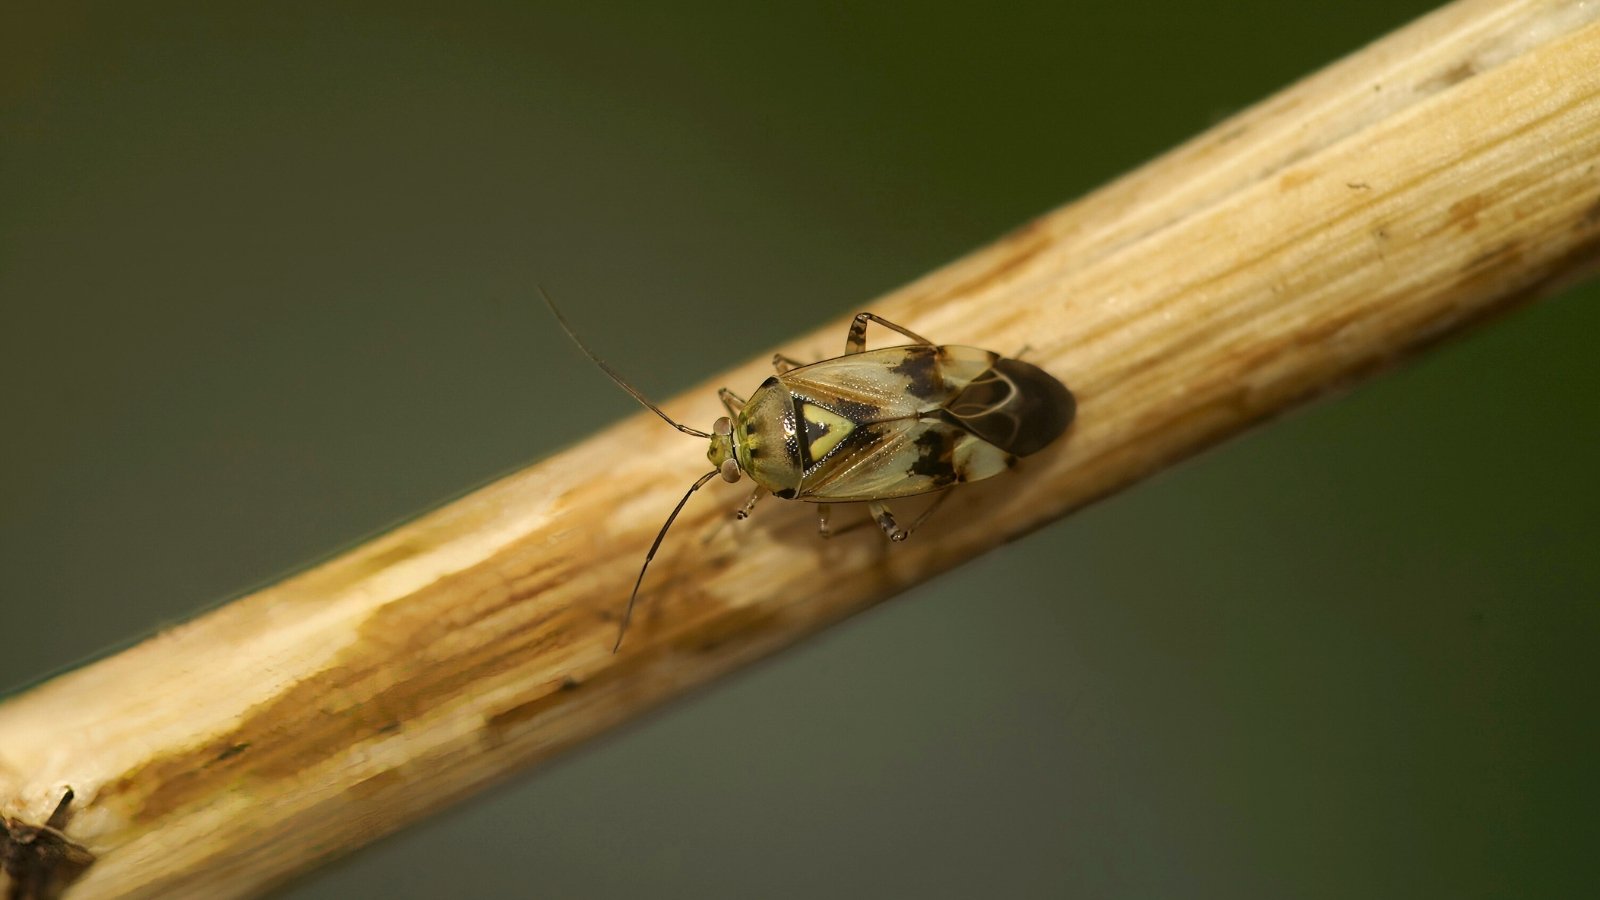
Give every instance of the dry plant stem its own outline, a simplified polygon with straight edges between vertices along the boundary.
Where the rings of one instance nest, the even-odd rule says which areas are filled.
[[[618,656],[610,653],[617,615],[660,517],[704,466],[703,449],[645,413],[326,564],[36,689],[0,707],[0,810],[41,820],[69,784],[81,805],[69,833],[99,856],[72,896],[226,896],[252,893],[411,821],[676,695],[1120,488],[1187,455],[1580,273],[1600,244],[1600,3],[1497,1],[1453,4],[1272,98],[1114,184],[866,307],[938,340],[1016,351],[1063,378],[1082,400],[1069,438],[1005,477],[961,491],[916,539],[891,548],[866,528],[828,543],[815,539],[809,507],[774,502],[701,548],[695,539],[742,499],[744,486],[703,491],[656,562],[640,616]],[[751,388],[766,375],[767,352],[665,406],[679,420],[704,427],[720,413],[715,387]],[[780,349],[801,359],[837,353],[847,325],[842,318]]]

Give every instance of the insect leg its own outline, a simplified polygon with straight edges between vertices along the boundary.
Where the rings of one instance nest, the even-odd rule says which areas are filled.
[[[838,529],[834,529],[831,524],[832,503],[816,503],[818,518],[818,533],[821,538],[830,539],[853,531],[860,527],[871,524],[871,520],[863,518],[849,523]],[[857,504],[851,504],[852,509]]]
[[[759,499],[767,493],[767,489],[763,487],[757,487],[751,494],[743,505],[735,514],[736,519],[742,520],[748,517]]]
[[[931,341],[900,326],[871,313],[864,312],[856,315],[849,330],[846,347],[846,355],[863,352],[865,348],[865,331],[869,322],[874,322],[891,329],[920,344],[931,345]]]
[[[866,525],[873,524],[873,520],[866,518],[859,519],[836,529],[831,527],[831,509],[826,509],[831,504],[817,504],[819,508],[819,535],[825,538],[832,538],[846,534]]]
[[[713,528],[702,537],[701,544],[708,544],[732,521],[746,519],[759,499],[767,492],[765,488],[758,487],[747,499],[745,503],[735,513],[733,517],[720,519]]]
[[[905,540],[927,520],[950,495],[951,491],[945,490],[938,495],[917,517],[908,527],[902,528],[898,525],[893,514],[883,502],[873,501],[868,505],[873,518],[891,541],[899,542]]]
[[[807,364],[786,355],[780,353],[774,355],[772,363],[777,373],[781,375],[792,369],[802,367]]]
[[[746,400],[724,387],[719,389],[718,395],[730,416],[736,416],[740,410],[745,405]]]
[[[869,504],[869,510],[873,518],[889,539],[896,542],[903,541],[907,537],[908,533],[897,525],[895,517],[884,503],[872,500]]]
[[[924,509],[904,532],[904,536],[908,537],[918,529],[949,497],[953,493],[950,489],[939,493],[933,501]]]

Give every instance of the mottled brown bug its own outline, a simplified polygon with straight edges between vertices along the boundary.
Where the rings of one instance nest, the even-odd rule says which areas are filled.
[[[829,503],[867,502],[873,518],[891,541],[904,541],[947,495],[943,494],[911,524],[903,528],[883,501],[935,492],[996,475],[1060,437],[1076,415],[1075,397],[1059,380],[1030,363],[971,346],[939,345],[871,313],[858,313],[850,327],[843,356],[805,365],[781,355],[774,357],[775,372],[746,401],[725,388],[718,392],[729,414],[716,420],[709,434],[677,423],[646,399],[581,341],[546,295],[546,301],[572,340],[626,391],[682,432],[709,439],[708,457],[714,467],[690,487],[661,528],[643,563],[619,629],[615,650],[627,629],[643,577],[666,533],[692,494],[716,475],[732,483],[747,475],[757,486],[736,516],[743,519],[763,495],[819,503],[819,532],[829,537]],[[866,328],[874,322],[899,333],[914,343],[867,351]]]

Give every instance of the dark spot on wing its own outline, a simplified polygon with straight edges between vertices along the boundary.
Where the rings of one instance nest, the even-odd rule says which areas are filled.
[[[941,426],[927,428],[916,440],[917,457],[908,470],[908,475],[928,477],[939,487],[955,483],[959,479],[953,459],[956,431]]]
[[[891,372],[905,376],[908,380],[907,391],[913,396],[923,400],[934,399],[944,393],[944,384],[939,368],[936,347],[907,347],[901,362],[890,369]]]
[[[883,411],[881,407],[875,404],[851,400],[843,398],[832,398],[828,405],[831,409],[852,422],[859,424],[871,423],[883,420]]]

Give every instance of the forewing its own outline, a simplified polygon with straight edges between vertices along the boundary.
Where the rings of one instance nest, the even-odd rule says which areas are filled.
[[[890,499],[939,490],[957,483],[982,479],[1004,470],[1015,460],[1011,454],[981,439],[943,409],[1000,358],[990,351],[953,345],[936,346],[910,345],[852,354],[791,370],[778,378],[796,399],[804,473],[796,498],[820,502]]]
[[[817,502],[842,502],[891,499],[939,490],[958,483],[982,479],[1007,469],[1015,459],[1010,454],[943,420],[934,417],[894,420],[861,426],[804,476],[797,498]]]
[[[848,417],[860,424],[919,417],[946,404],[998,359],[997,355],[974,347],[910,345],[850,354],[790,370],[778,378],[792,392]]]

